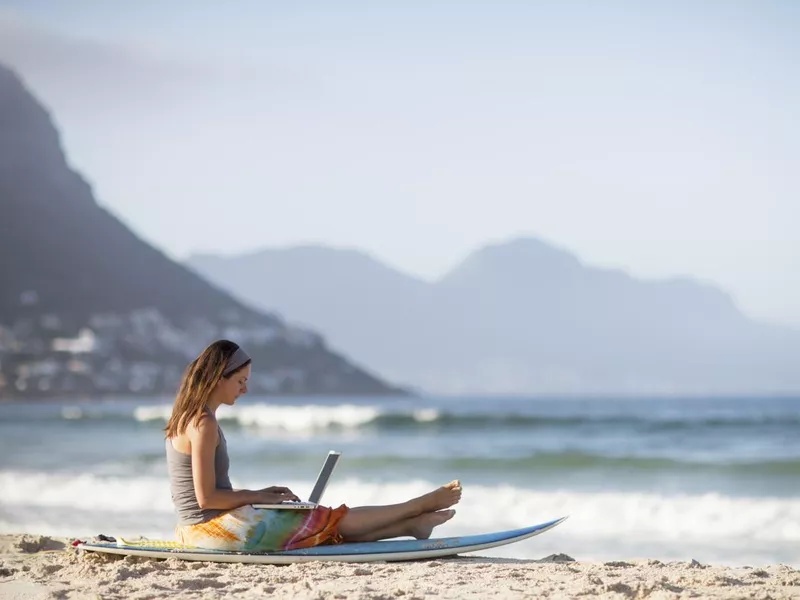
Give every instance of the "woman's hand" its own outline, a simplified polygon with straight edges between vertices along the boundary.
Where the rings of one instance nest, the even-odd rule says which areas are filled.
[[[268,504],[284,502],[285,501],[299,501],[299,498],[294,494],[288,488],[279,486],[272,486],[258,491],[259,497],[261,498],[258,503]]]

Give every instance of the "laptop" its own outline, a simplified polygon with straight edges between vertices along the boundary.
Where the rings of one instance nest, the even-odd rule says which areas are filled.
[[[308,501],[286,501],[274,504],[253,504],[254,509],[255,508],[307,510],[317,508],[333,471],[341,455],[341,452],[331,450],[326,457],[310,495]]]

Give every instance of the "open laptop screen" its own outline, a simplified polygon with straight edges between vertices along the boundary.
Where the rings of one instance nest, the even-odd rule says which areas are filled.
[[[309,502],[317,504],[321,501],[322,496],[327,486],[332,473],[341,455],[341,452],[335,451],[330,451],[328,454],[319,474],[314,487],[308,499]]]

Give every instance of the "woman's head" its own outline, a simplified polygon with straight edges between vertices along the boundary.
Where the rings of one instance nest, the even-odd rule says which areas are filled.
[[[189,424],[197,422],[208,406],[216,407],[222,404],[232,405],[239,396],[247,392],[247,381],[250,375],[250,357],[236,344],[227,340],[218,340],[210,345],[194,360],[190,363],[185,372],[175,401],[170,419],[165,429],[167,437],[173,437],[184,432]]]

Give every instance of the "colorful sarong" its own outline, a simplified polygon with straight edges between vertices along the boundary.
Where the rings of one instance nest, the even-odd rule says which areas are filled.
[[[339,523],[349,510],[344,504],[335,509],[321,506],[311,510],[259,509],[246,505],[222,514],[206,522],[192,525],[179,525],[176,529],[177,540],[183,544],[200,548],[227,551],[262,552],[275,552],[343,542],[338,530]]]

